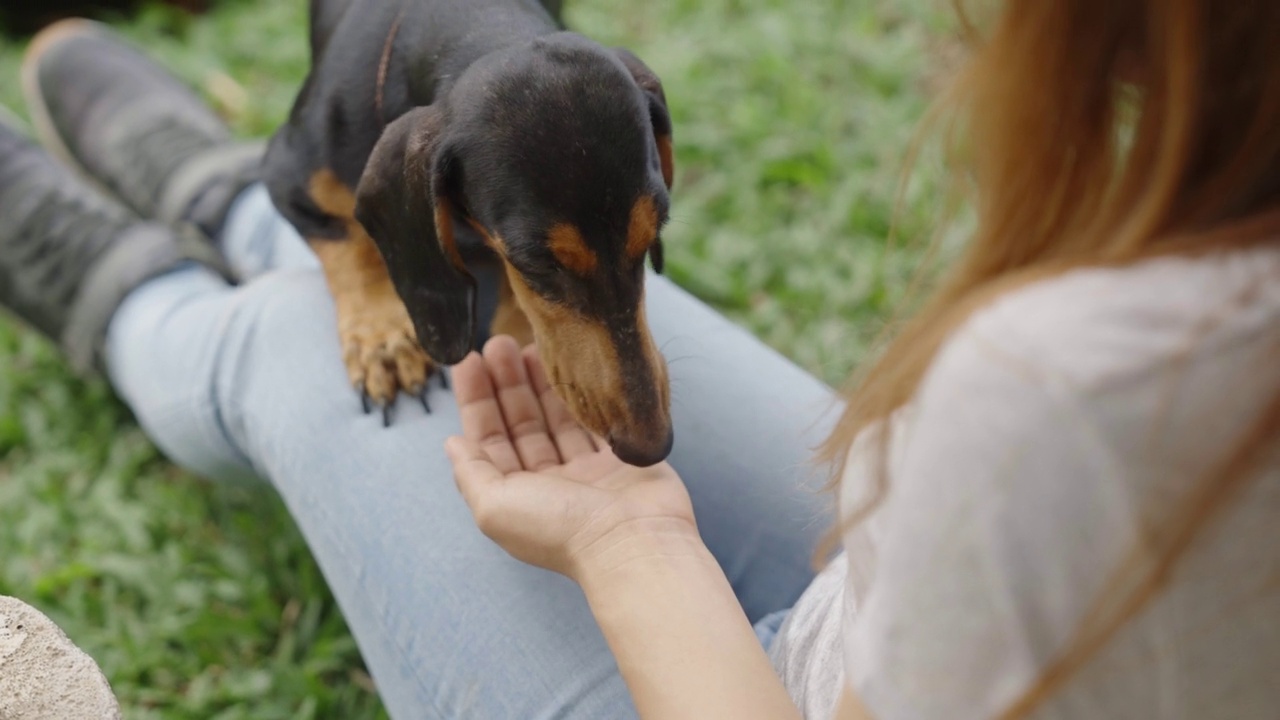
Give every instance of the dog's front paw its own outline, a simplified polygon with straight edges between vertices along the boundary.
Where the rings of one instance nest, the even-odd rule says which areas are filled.
[[[412,323],[405,308],[395,293],[388,288],[386,292],[363,295],[338,304],[339,332],[344,360],[352,385],[360,395],[366,414],[376,406],[382,409],[384,425],[390,426],[391,410],[399,393],[404,392],[417,397],[429,413],[427,381],[436,369],[433,363],[417,342]],[[441,372],[441,383],[446,382]]]

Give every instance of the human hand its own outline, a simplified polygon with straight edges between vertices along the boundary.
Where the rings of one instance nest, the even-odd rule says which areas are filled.
[[[487,342],[482,355],[474,353],[453,369],[453,381],[464,433],[445,442],[459,490],[474,514],[479,529],[519,560],[567,575],[581,583],[586,569],[621,564],[645,555],[701,548],[688,493],[676,472],[666,462],[642,469],[621,462],[602,439],[591,435],[578,424],[550,386],[533,346],[521,351],[513,339],[502,335]]]

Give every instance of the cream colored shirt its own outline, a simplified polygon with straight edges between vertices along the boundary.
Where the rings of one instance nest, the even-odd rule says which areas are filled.
[[[1280,247],[1195,259],[1158,259],[1125,269],[1085,269],[1014,291],[972,317],[944,346],[910,406],[895,417],[890,462],[891,492],[870,521],[847,533],[845,551],[800,599],[771,649],[775,665],[808,719],[829,719],[842,683],[849,683],[876,720],[977,720],[995,717],[1024,693],[1075,636],[1083,619],[1122,563],[1151,560],[1149,538],[1239,441],[1280,390]],[[1033,717],[1063,719],[1274,720],[1280,717],[1280,449],[1271,447],[1258,475],[1197,538],[1162,592]],[[866,437],[854,449],[842,487],[842,505],[852,508],[868,489]]]

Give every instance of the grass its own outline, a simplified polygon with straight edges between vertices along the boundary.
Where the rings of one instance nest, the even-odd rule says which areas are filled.
[[[869,343],[902,290],[920,251],[886,244],[903,159],[926,103],[925,88],[947,20],[938,3],[922,0],[568,0],[570,23],[604,42],[629,45],[663,77],[677,128],[678,185],[666,252],[670,275],[818,376],[837,383],[869,352]],[[213,487],[175,469],[151,446],[104,383],[73,379],[48,343],[0,320],[0,591],[39,605],[102,664],[130,718],[385,718],[350,634],[314,562],[280,502],[268,489]],[[305,0],[224,0],[215,13],[194,20],[156,6],[116,25],[213,100],[240,134],[265,136],[284,117],[306,68]],[[906,238],[925,234],[936,204],[938,172],[926,166],[908,187],[900,228]],[[16,79],[22,44],[0,39],[0,103],[21,112]]]

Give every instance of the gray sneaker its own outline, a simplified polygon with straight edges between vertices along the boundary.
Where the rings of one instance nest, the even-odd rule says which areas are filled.
[[[104,25],[76,18],[51,25],[32,39],[22,66],[23,86],[38,138],[50,151],[127,204],[142,217],[171,223],[190,222],[214,238],[232,201],[244,186],[256,179],[264,145],[234,142],[226,125],[195,93]]]
[[[99,369],[108,322],[127,294],[146,280],[194,260],[216,268],[221,264],[209,243],[193,231],[184,233],[165,224],[143,222],[123,206],[92,188],[24,136],[20,130],[0,114],[0,306],[59,344],[74,368],[82,372]]]

